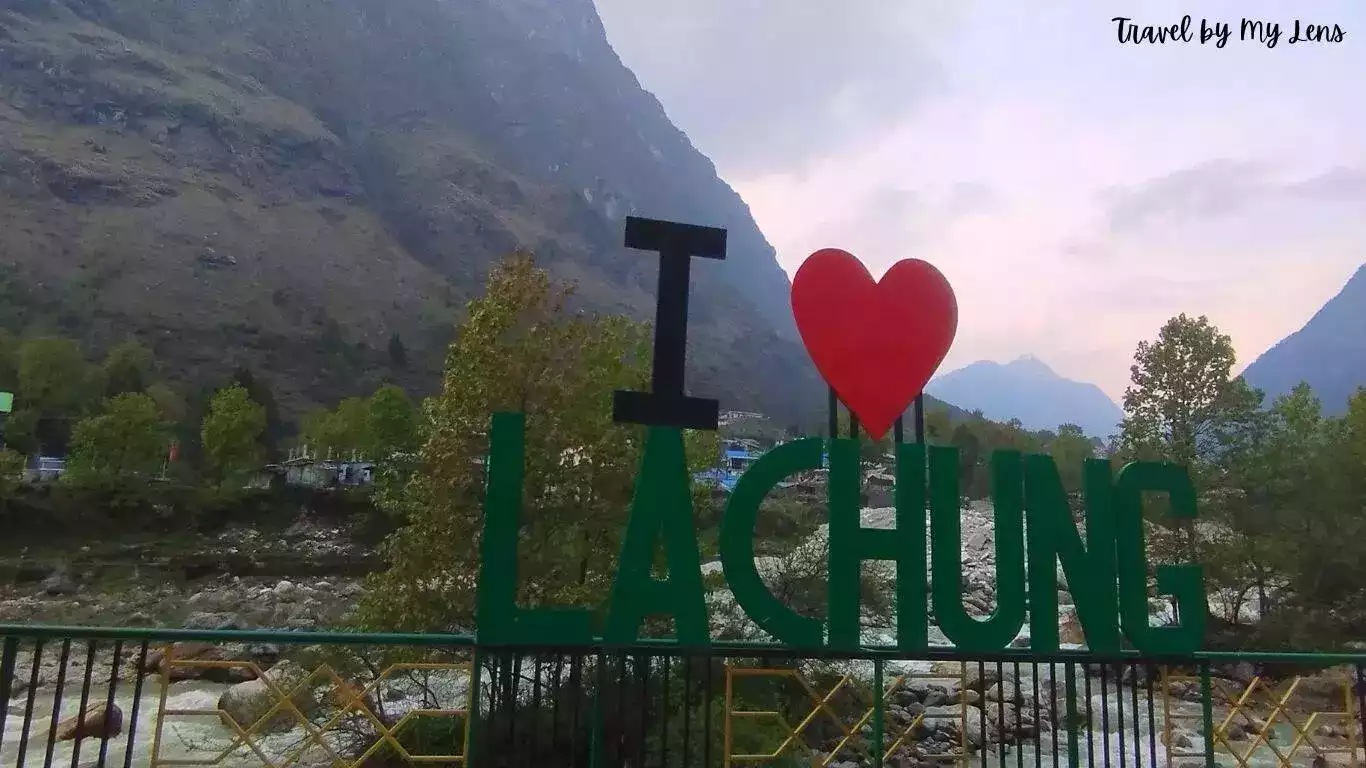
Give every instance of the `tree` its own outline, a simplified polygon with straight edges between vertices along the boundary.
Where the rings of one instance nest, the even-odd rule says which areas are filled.
[[[124,393],[107,400],[102,413],[79,422],[73,430],[70,464],[71,476],[77,478],[95,475],[118,476],[129,474],[148,474],[158,471],[166,454],[168,431],[156,402],[146,394]]]
[[[1084,434],[1082,428],[1074,424],[1064,424],[1059,427],[1058,433],[1047,442],[1046,449],[1053,457],[1058,468],[1065,490],[1070,493],[1076,493],[1082,491],[1082,482],[1084,462],[1096,454],[1096,444]]]
[[[886,462],[886,455],[893,451],[891,430],[879,439],[874,439],[860,426],[858,434],[860,459],[863,464],[877,464]],[[848,412],[842,409],[837,413],[837,424],[840,437],[847,438],[850,434],[850,421]]]
[[[417,409],[405,392],[395,385],[386,385],[379,388],[371,397],[367,405],[368,431],[364,448],[366,455],[376,461],[385,461],[396,453],[407,453],[416,450],[419,432]]]
[[[163,383],[156,383],[146,388],[145,394],[156,403],[164,421],[173,424],[180,424],[188,418],[189,412],[189,405],[179,393],[168,385]]]
[[[1143,459],[1175,462],[1188,469],[1200,495],[1208,498],[1221,475],[1227,474],[1227,463],[1254,440],[1259,428],[1261,393],[1252,389],[1240,378],[1230,378],[1235,356],[1231,339],[1202,316],[1195,320],[1183,314],[1169,320],[1160,330],[1156,342],[1140,341],[1131,368],[1131,384],[1126,389],[1120,439],[1123,459]],[[1152,506],[1148,514],[1163,522],[1153,533],[1154,563],[1179,559],[1200,562],[1195,530],[1189,521],[1172,521]]]
[[[109,351],[101,367],[105,397],[111,397],[130,392],[136,393],[145,391],[151,384],[155,375],[155,359],[151,350],[137,342],[129,340],[116,346]]]
[[[396,369],[405,369],[407,366],[407,355],[406,348],[398,332],[394,332],[391,336],[388,346],[388,352],[391,364]]]
[[[280,417],[277,403],[269,386],[254,375],[250,369],[240,366],[233,372],[232,383],[245,389],[250,399],[261,406],[264,410],[266,425],[258,437],[262,455],[267,458],[275,458],[277,446],[287,433],[287,426]]]
[[[970,499],[978,499],[985,498],[989,492],[985,467],[985,458],[983,454],[981,440],[966,421],[954,426],[948,444],[958,448],[960,488],[960,492]]]
[[[1194,320],[1183,313],[1164,324],[1156,342],[1140,341],[1131,368],[1131,382],[1124,395],[1125,416],[1121,429],[1121,448],[1131,458],[1146,458],[1173,461],[1197,473],[1217,458],[1218,453],[1252,421],[1262,399],[1261,393],[1252,389],[1240,378],[1230,378],[1236,355],[1230,337],[1220,332],[1204,315]]]
[[[66,454],[73,422],[88,412],[95,399],[91,366],[85,360],[79,345],[69,339],[53,338],[38,338],[25,341],[19,348],[17,369],[16,408],[6,432],[15,449],[25,452],[47,451],[59,455]]]
[[[351,454],[364,452],[369,441],[369,403],[363,398],[354,397],[345,399],[332,411],[321,410],[313,412],[305,418],[303,426],[303,443],[309,447],[312,454],[322,458],[345,458]]]
[[[252,469],[260,462],[263,451],[260,440],[267,426],[266,409],[252,400],[246,389],[240,386],[232,386],[218,391],[211,400],[208,413],[203,422],[201,433],[202,444],[208,463],[222,481],[234,474]]]
[[[15,391],[18,386],[18,371],[20,344],[19,340],[6,330],[0,328],[0,391]]]
[[[18,370],[18,392],[26,406],[35,409],[44,417],[71,417],[77,415],[86,405],[89,394],[90,370],[80,348],[73,340],[57,338],[40,338],[26,341],[20,348]]]
[[[596,602],[605,597],[612,578],[643,443],[644,428],[612,423],[612,391],[646,387],[650,336],[648,327],[620,317],[598,317],[571,312],[565,305],[573,286],[553,283],[528,254],[516,254],[492,267],[484,296],[470,301],[447,353],[442,392],[428,401],[425,409],[423,445],[413,477],[388,505],[406,522],[382,547],[388,569],[370,578],[361,607],[361,626],[374,629],[436,630],[471,627],[479,545],[482,529],[483,463],[491,414],[500,410],[526,413],[525,507],[522,512],[520,603],[532,605]]]

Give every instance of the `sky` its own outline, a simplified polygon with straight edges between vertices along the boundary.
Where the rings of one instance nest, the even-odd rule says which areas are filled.
[[[1127,0],[596,0],[611,43],[626,64],[746,202],[790,276],[808,254],[824,246],[848,249],[877,276],[901,258],[921,258],[939,267],[954,287],[959,303],[959,333],[941,373],[984,359],[1004,362],[1032,353],[1065,377],[1094,383],[1121,402],[1135,347],[1175,314],[1206,315],[1235,342],[1239,368],[1302,325],[1366,262],[1366,40],[1366,4],[1358,0]],[[1121,44],[1114,16],[1128,17],[1138,26],[1179,24],[1188,13],[1197,43]],[[1289,42],[1296,22],[1342,27],[1343,42]],[[1281,24],[1277,45],[1239,38],[1243,18]],[[1230,23],[1231,37],[1223,48],[1197,42],[1201,21]]]

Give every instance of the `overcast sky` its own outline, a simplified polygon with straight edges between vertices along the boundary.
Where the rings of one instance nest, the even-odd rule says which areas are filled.
[[[814,249],[839,246],[857,255],[877,277],[899,258],[917,257],[935,264],[955,286],[960,306],[960,335],[941,372],[981,359],[1004,361],[1032,352],[1066,377],[1095,382],[1117,401],[1122,397],[1135,345],[1176,313],[1206,314],[1235,341],[1240,367],[1304,323],[1366,260],[1366,11],[1362,0],[1128,0],[597,0],[613,47],[745,199],[790,275]],[[1129,16],[1140,25],[1177,23],[1186,14],[1233,25],[1229,44],[1120,45],[1112,16]],[[1288,43],[1298,7],[1301,21],[1341,26],[1347,35],[1341,44]],[[1243,17],[1281,22],[1283,35],[1275,48],[1237,38]]]

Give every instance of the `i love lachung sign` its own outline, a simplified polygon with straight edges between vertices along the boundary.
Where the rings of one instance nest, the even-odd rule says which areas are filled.
[[[1107,459],[1084,462],[1085,537],[1074,523],[1057,467],[1050,456],[998,450],[991,458],[992,499],[995,511],[996,611],[982,620],[968,614],[962,602],[960,504],[957,448],[915,444],[896,445],[895,530],[863,528],[860,517],[860,459],[857,439],[805,439],[782,444],[765,454],[742,475],[724,510],[718,546],[724,577],[738,605],[780,648],[854,652],[860,645],[860,572],[863,561],[895,562],[896,649],[909,654],[927,649],[930,616],[959,651],[983,653],[1007,649],[1028,622],[1031,650],[1046,652],[1059,650],[1058,566],[1065,576],[1089,650],[1114,653],[1126,645],[1149,655],[1186,654],[1202,646],[1207,606],[1202,571],[1198,563],[1157,567],[1157,590],[1175,600],[1179,623],[1150,627],[1142,504],[1145,494],[1165,494],[1173,517],[1192,521],[1197,515],[1195,491],[1185,468],[1169,463],[1134,461],[1115,473]],[[605,611],[590,606],[529,609],[516,605],[519,516],[523,495],[525,417],[520,413],[496,413],[492,419],[477,605],[477,639],[487,646],[625,644],[636,642],[646,617],[672,615],[677,645],[702,648],[711,642],[682,429],[717,429],[719,403],[683,394],[690,259],[726,257],[726,230],[630,217],[626,226],[625,246],[660,253],[651,392],[615,392],[614,420],[649,426],[615,579]],[[957,307],[950,285],[933,266],[915,259],[898,262],[879,282],[850,254],[829,248],[812,254],[793,279],[792,302],[799,332],[821,375],[872,436],[879,439],[919,393],[946,355],[957,329]],[[770,592],[755,566],[754,530],[761,502],[785,477],[821,468],[827,450],[829,541],[826,619],[799,615]],[[653,575],[655,554],[662,549],[667,567],[664,579]]]

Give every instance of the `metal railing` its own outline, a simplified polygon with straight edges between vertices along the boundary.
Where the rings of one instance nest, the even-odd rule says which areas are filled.
[[[647,642],[624,648],[488,648],[468,636],[255,631],[209,631],[0,626],[0,767],[22,766],[365,766],[618,766],[636,768],[772,766],[978,766],[982,768],[1171,766],[1175,768],[1318,768],[1362,765],[1366,657],[1304,654],[1201,654],[1179,660],[1071,653],[1042,656],[1023,650],[972,658],[941,648],[911,659],[890,649],[869,648],[856,654],[803,654],[759,644],[722,644],[701,650]]]

